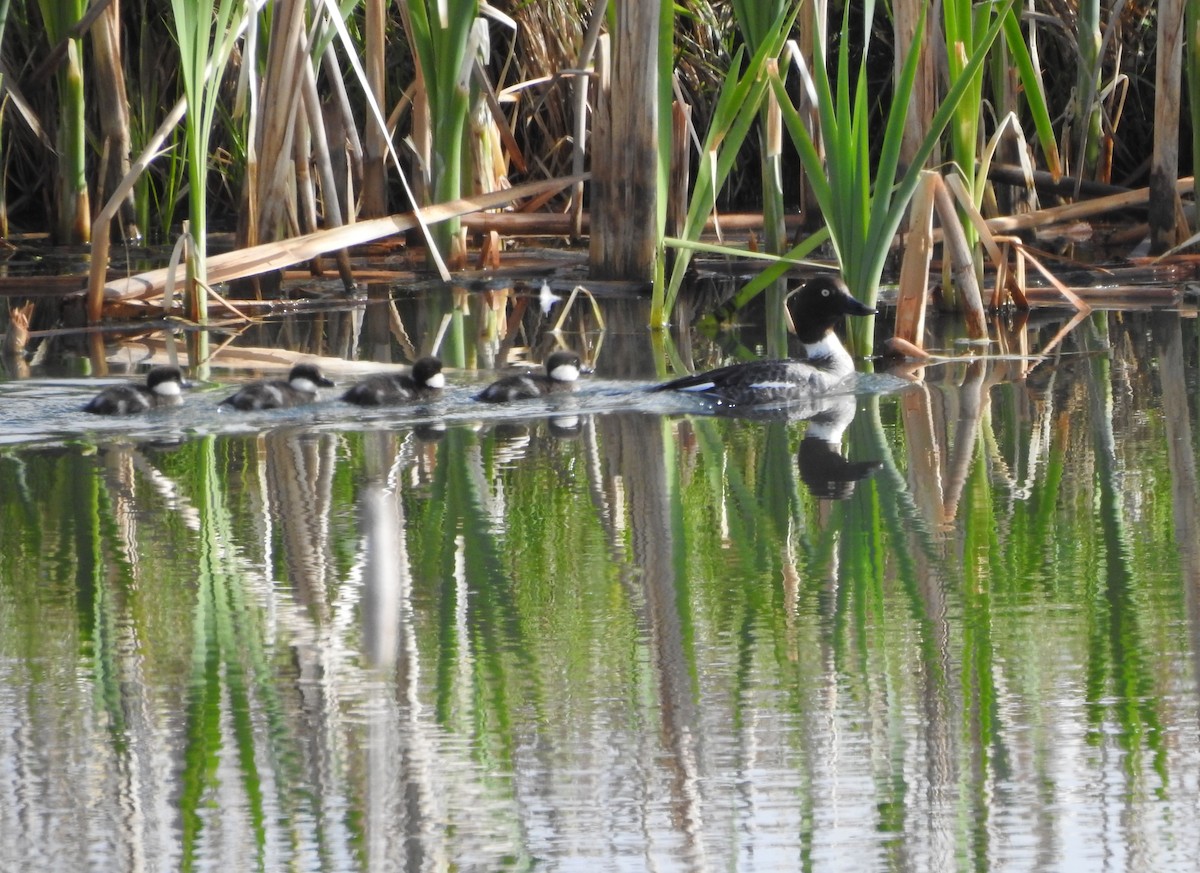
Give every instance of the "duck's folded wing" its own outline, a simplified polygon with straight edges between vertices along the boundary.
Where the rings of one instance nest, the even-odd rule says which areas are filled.
[[[734,364],[704,372],[693,374],[675,379],[653,387],[650,391],[666,391],[711,392],[727,387],[749,386],[756,377],[751,369],[745,364]]]

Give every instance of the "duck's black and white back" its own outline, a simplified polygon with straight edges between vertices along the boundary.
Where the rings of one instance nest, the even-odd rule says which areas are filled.
[[[220,406],[228,406],[244,411],[290,407],[309,403],[317,399],[319,387],[332,387],[334,383],[325,377],[317,366],[309,363],[303,363],[293,366],[286,380],[266,380],[249,384],[221,402]]]
[[[342,396],[345,401],[359,405],[375,405],[398,404],[432,397],[445,386],[445,379],[441,361],[435,357],[424,357],[415,362],[408,373],[378,374],[368,377],[353,386]]]
[[[480,401],[495,403],[540,397],[562,390],[571,390],[583,370],[580,355],[567,349],[553,352],[546,360],[544,373],[532,373],[507,376],[489,385],[477,397]]]
[[[841,279],[832,275],[822,275],[812,279],[790,297],[787,304],[797,336],[805,350],[805,358],[755,361],[731,365],[706,372],[683,377],[655,387],[656,391],[668,390],[691,393],[709,398],[729,406],[780,402],[829,391],[843,383],[854,371],[854,362],[832,329],[840,318],[847,315],[869,315],[875,312],[852,296]]]
[[[144,412],[154,408],[174,406],[182,403],[182,392],[185,386],[181,371],[175,366],[160,366],[150,370],[144,383],[127,383],[108,387],[101,391],[84,406],[84,412],[101,415],[126,415]]]

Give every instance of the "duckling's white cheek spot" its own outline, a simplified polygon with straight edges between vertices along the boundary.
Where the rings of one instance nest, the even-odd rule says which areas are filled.
[[[160,396],[171,397],[177,397],[181,395],[182,389],[180,383],[173,381],[168,381],[157,384],[153,391]]]
[[[298,391],[309,393],[315,393],[317,389],[316,383],[307,378],[302,377],[291,380],[290,385]]]
[[[437,373],[426,380],[425,384],[428,388],[439,389],[443,388],[445,385],[445,376],[441,373]]]
[[[573,365],[560,365],[553,370],[550,374],[551,378],[556,381],[565,382],[572,382],[577,380],[579,376],[579,369]]]

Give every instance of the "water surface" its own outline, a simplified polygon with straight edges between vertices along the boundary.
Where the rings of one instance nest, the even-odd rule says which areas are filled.
[[[77,410],[95,380],[43,377],[0,384],[0,779],[0,869],[589,870],[1192,870],[1200,853],[1200,724],[1195,320],[1095,314],[1037,362],[1009,359],[932,365],[907,387],[879,377],[849,396],[756,419],[716,417],[648,403],[636,389],[655,375],[609,339],[595,378],[568,403],[481,411],[469,399],[482,376],[463,375],[439,405],[361,413],[331,398],[313,407],[243,418],[215,412],[226,385],[203,387],[183,410],[129,421],[84,420]],[[1029,331],[1034,350],[1049,345],[1057,326]]]

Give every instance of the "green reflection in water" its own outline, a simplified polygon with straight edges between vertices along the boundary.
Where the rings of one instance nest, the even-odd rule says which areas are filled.
[[[191,437],[170,445],[109,444],[4,449],[0,471],[0,866],[193,868],[228,862],[240,869],[365,869],[383,866],[513,868],[598,863],[671,867],[838,867],[855,857],[860,869],[1050,868],[1140,852],[1161,869],[1189,869],[1198,837],[1180,828],[1197,804],[1198,736],[1194,438],[1187,380],[1195,378],[1194,325],[1151,324],[1155,347],[1104,321],[1089,356],[1064,357],[1020,382],[994,364],[945,367],[902,394],[861,398],[835,453],[880,465],[856,481],[811,481],[813,422],[674,418],[629,414],[451,427],[442,434],[295,422],[258,434]],[[1112,350],[1126,347],[1183,365],[1138,368]],[[829,453],[816,455],[827,474],[843,469]]]

